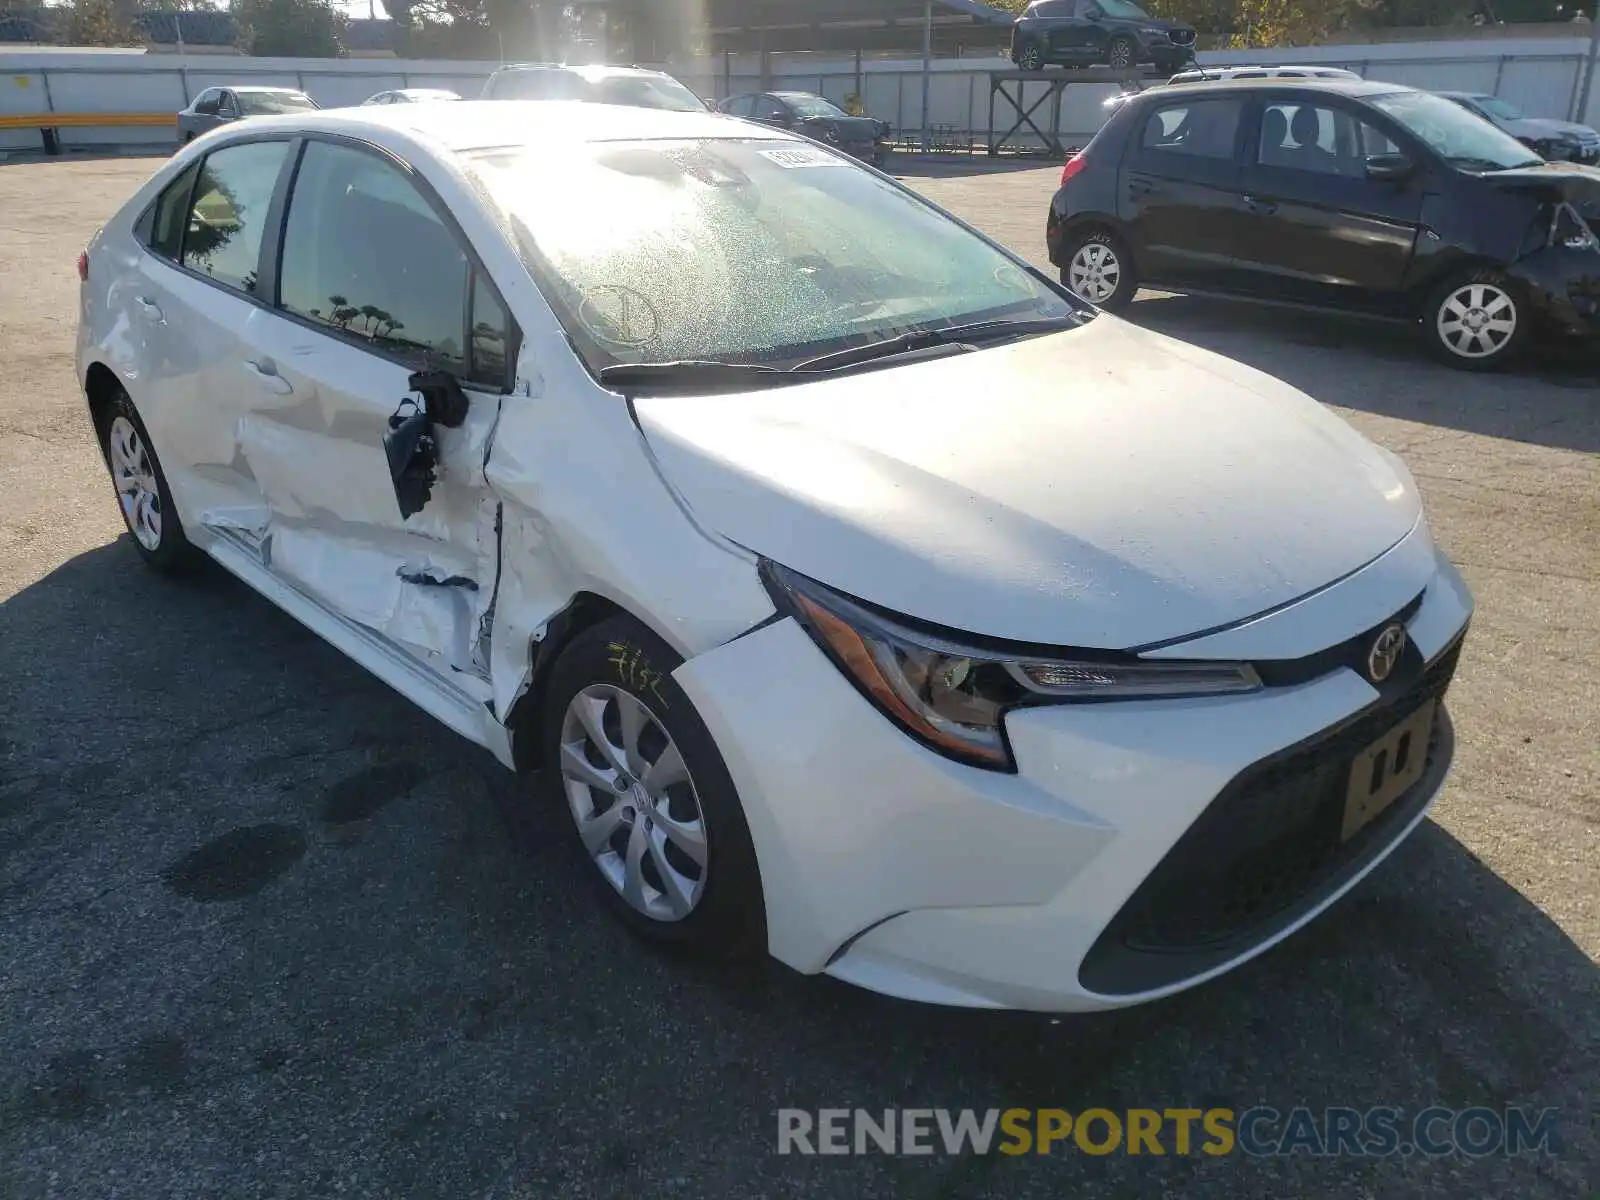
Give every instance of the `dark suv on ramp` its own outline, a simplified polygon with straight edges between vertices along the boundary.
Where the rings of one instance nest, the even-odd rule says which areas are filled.
[[[1366,80],[1261,80],[1159,87],[1128,98],[1065,169],[1046,222],[1049,254],[1069,289],[1107,310],[1125,306],[1141,284],[1339,310],[1418,324],[1434,350],[1452,365],[1482,369],[1508,362],[1542,326],[1593,341],[1600,335],[1600,168],[1542,161],[1514,138],[1438,95]]]
[[[1184,68],[1193,60],[1196,34],[1191,26],[1151,16],[1129,0],[1034,0],[1012,27],[1011,60],[1024,70],[1036,71],[1051,63],[1072,66],[1103,64],[1130,71],[1142,64],[1153,64],[1158,72],[1168,75]]]

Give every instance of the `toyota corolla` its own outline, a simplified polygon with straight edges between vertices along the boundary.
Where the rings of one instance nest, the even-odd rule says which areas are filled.
[[[1258,371],[1094,311],[1026,263],[897,183],[813,141],[708,115],[580,105],[468,102],[374,107],[260,119],[183,149],[95,236],[82,258],[78,375],[135,550],[153,568],[177,572],[206,555],[528,781],[527,803],[558,805],[600,903],[646,938],[719,955],[755,952],[896,996],[967,1006],[1089,1010],[1149,1000],[1221,974],[1304,925],[1360,880],[1417,825],[1441,788],[1454,748],[1445,699],[1472,607],[1466,586],[1433,541],[1408,470],[1305,395]]]

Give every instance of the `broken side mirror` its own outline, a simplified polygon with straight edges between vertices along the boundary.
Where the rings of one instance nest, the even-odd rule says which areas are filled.
[[[469,412],[469,401],[455,376],[448,371],[432,370],[412,374],[408,380],[409,388],[421,396],[421,402],[406,397],[390,418],[383,442],[398,505],[403,519],[421,511],[431,498],[432,487],[438,482],[439,451],[436,427],[456,428],[463,424]]]

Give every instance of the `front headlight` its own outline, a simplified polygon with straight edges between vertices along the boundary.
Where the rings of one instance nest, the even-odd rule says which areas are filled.
[[[1042,654],[1020,647],[966,645],[869,607],[776,564],[763,561],[762,576],[781,611],[794,617],[862,693],[912,737],[947,757],[989,769],[1016,770],[1004,736],[1003,717],[1007,710],[1021,706],[1240,693],[1257,690],[1263,685],[1251,665],[1231,662],[1146,662],[1118,652],[1091,651]]]

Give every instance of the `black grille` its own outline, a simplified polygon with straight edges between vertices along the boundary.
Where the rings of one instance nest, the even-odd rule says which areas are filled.
[[[1199,974],[1234,957],[1290,923],[1386,846],[1435,790],[1451,750],[1449,724],[1440,706],[1429,743],[1427,767],[1418,783],[1348,841],[1340,841],[1349,770],[1357,754],[1431,700],[1442,699],[1454,675],[1460,642],[1411,679],[1411,684],[1345,724],[1249,768],[1227,786],[1177,842],[1111,922],[1085,958],[1079,977],[1087,988],[1107,994],[1146,991]]]
[[[1191,44],[1195,39],[1195,32],[1191,30],[1181,29],[1175,29],[1170,31],[1170,39],[1174,44],[1183,45]]]

